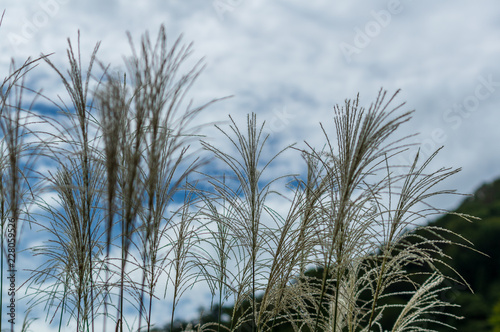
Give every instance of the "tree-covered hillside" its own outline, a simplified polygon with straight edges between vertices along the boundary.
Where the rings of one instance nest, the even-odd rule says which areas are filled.
[[[487,255],[482,255],[470,250],[463,249],[457,246],[449,246],[445,251],[453,258],[450,263],[464,278],[469,284],[474,294],[464,287],[454,284],[449,293],[450,299],[461,306],[454,310],[465,318],[456,325],[458,331],[470,332],[491,331],[494,326],[496,331],[500,330],[500,310],[496,309],[496,317],[493,313],[494,306],[500,307],[500,179],[488,184],[482,185],[473,196],[465,199],[456,212],[469,214],[481,218],[481,220],[471,223],[464,222],[462,218],[452,215],[446,215],[433,223],[438,226],[444,227],[463,235],[474,244],[474,248]]]

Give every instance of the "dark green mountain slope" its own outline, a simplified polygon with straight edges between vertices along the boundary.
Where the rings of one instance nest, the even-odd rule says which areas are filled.
[[[474,244],[474,248],[489,256],[481,255],[476,252],[456,246],[449,246],[445,251],[453,258],[449,264],[460,273],[469,284],[474,293],[470,292],[466,287],[451,282],[452,289],[446,295],[452,301],[462,306],[452,311],[464,317],[463,321],[452,323],[460,331],[468,332],[491,331],[492,327],[489,321],[494,305],[500,302],[500,179],[492,183],[481,186],[472,197],[467,198],[460,206],[456,212],[469,214],[482,219],[469,224],[459,217],[454,215],[447,215],[431,223],[463,235]]]

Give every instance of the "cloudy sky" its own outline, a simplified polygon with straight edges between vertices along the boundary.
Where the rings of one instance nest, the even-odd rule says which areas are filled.
[[[462,167],[463,171],[446,185],[470,194],[478,185],[500,177],[500,4],[497,0],[471,1],[401,1],[249,0],[141,0],[84,0],[1,0],[0,11],[6,10],[0,32],[0,70],[3,75],[7,74],[11,57],[18,63],[42,53],[55,53],[50,57],[54,63],[64,65],[68,36],[74,41],[80,29],[82,56],[87,59],[96,42],[101,41],[98,59],[117,68],[123,65],[122,56],[131,54],[126,31],[137,41],[147,29],[154,36],[163,23],[172,42],[182,33],[185,42],[194,42],[193,59],[205,57],[206,68],[190,96],[200,104],[213,98],[234,96],[209,107],[199,121],[211,122],[225,121],[229,113],[238,121],[244,120],[247,113],[256,112],[260,120],[267,120],[274,145],[282,147],[290,143],[307,141],[317,145],[323,140],[317,124],[332,125],[332,106],[360,93],[362,104],[368,106],[382,87],[391,94],[401,88],[397,102],[407,101],[406,108],[415,110],[413,121],[403,129],[419,135],[412,141],[422,143],[422,150],[427,154],[442,145],[446,146],[434,162],[436,166]],[[61,84],[47,65],[41,64],[30,77],[27,84],[53,97],[63,93]],[[458,204],[458,197],[442,202],[451,209]]]

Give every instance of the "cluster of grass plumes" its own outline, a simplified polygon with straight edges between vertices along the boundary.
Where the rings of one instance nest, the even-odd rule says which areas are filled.
[[[454,193],[432,188],[459,170],[443,168],[433,172],[425,170],[435,155],[421,162],[418,153],[412,164],[392,166],[392,159],[406,149],[403,139],[391,141],[391,137],[402,124],[410,120],[411,112],[399,112],[402,105],[389,107],[395,95],[387,101],[385,91],[381,93],[368,110],[358,106],[358,98],[334,109],[335,140],[330,139],[327,127],[322,126],[327,144],[320,152],[312,148],[301,151],[308,169],[307,176],[293,178],[284,192],[290,193],[288,214],[280,215],[266,203],[276,179],[266,182],[263,175],[275,157],[268,161],[259,160],[267,138],[262,135],[263,127],[257,125],[255,115],[249,116],[246,135],[232,123],[233,136],[227,135],[239,154],[234,156],[206,143],[205,147],[228,166],[230,173],[223,178],[210,177],[212,200],[203,209],[210,220],[215,220],[219,231],[215,233],[213,245],[217,250],[210,261],[213,270],[205,270],[208,280],[214,280],[212,288],[234,296],[234,305],[230,324],[224,325],[230,330],[238,330],[243,326],[256,331],[274,330],[284,323],[295,330],[316,331],[369,331],[382,328],[379,323],[385,309],[391,305],[381,299],[402,294],[391,292],[391,286],[407,282],[411,287],[405,295],[412,294],[408,304],[400,307],[400,315],[393,325],[393,331],[428,329],[438,322],[432,315],[446,314],[445,309],[449,304],[439,298],[440,285],[444,277],[438,267],[445,263],[439,244],[452,243],[443,236],[410,240],[415,235],[407,230],[420,226],[429,216],[444,212],[428,204],[433,196]],[[414,264],[424,266],[416,279],[405,268]],[[322,271],[322,277],[306,275],[306,267],[314,267]],[[434,236],[447,230],[428,229]],[[220,292],[218,307],[220,311],[224,304]],[[227,182],[228,177],[235,179],[235,183]]]
[[[18,83],[31,65],[31,61],[9,76],[2,85],[1,118],[2,151],[0,180],[2,228],[9,215],[17,221],[24,202],[36,202],[38,214],[29,221],[46,233],[49,241],[32,249],[43,261],[27,281],[32,309],[43,307],[47,312],[46,319],[65,331],[69,323],[78,331],[152,331],[158,318],[153,316],[154,305],[161,301],[170,302],[170,324],[173,328],[181,298],[195,283],[205,285],[217,310],[215,321],[201,322],[195,328],[200,331],[278,330],[286,326],[298,331],[370,331],[381,328],[380,321],[395,284],[408,283],[408,303],[399,307],[400,315],[393,323],[393,331],[430,330],[438,325],[435,314],[445,314],[448,304],[439,298],[443,278],[461,278],[442,275],[441,243],[449,243],[446,230],[428,228],[430,237],[407,231],[422,224],[429,215],[446,212],[431,206],[433,196],[454,193],[433,188],[459,170],[452,169],[426,170],[434,156],[422,161],[418,154],[410,165],[393,165],[393,158],[407,149],[406,140],[393,138],[396,131],[411,118],[411,112],[401,111],[403,104],[392,107],[396,94],[389,99],[383,91],[368,109],[359,106],[357,98],[335,108],[332,118],[321,125],[325,139],[324,148],[287,146],[266,161],[267,139],[264,122],[260,125],[255,114],[248,115],[246,129],[241,129],[231,117],[229,131],[217,126],[233,148],[229,152],[203,140],[200,146],[209,159],[200,159],[190,146],[199,141],[200,128],[193,125],[196,116],[215,100],[195,108],[185,97],[203,68],[202,61],[183,71],[192,49],[179,39],[168,45],[165,30],[162,26],[154,43],[146,33],[137,52],[131,40],[133,55],[126,62],[127,74],[111,74],[106,66],[95,66],[99,44],[93,50],[87,70],[82,67],[79,45],[76,51],[69,42],[69,70],[60,70],[47,55],[42,58],[61,79],[69,98],[52,98],[40,94],[59,114],[36,118],[48,129],[38,132],[19,120],[33,113],[17,97],[18,103],[9,103],[9,97],[28,89]],[[305,175],[282,174],[274,178],[267,174],[284,152],[295,152],[304,162]],[[51,171],[41,172],[22,154],[26,151],[46,161]],[[38,188],[42,194],[27,199],[25,188]],[[278,199],[288,212],[280,213],[270,201]],[[420,274],[406,272],[409,265],[422,265]],[[234,305],[228,319],[223,309],[228,303]],[[22,145],[24,133],[35,143]],[[96,71],[102,73],[92,86],[92,78]],[[213,163],[222,171],[215,173]],[[311,267],[322,273],[310,273]],[[32,180],[27,173],[38,175]]]

